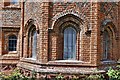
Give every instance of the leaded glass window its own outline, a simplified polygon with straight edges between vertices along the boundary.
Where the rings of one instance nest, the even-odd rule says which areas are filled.
[[[63,57],[65,60],[68,59],[76,59],[76,30],[74,28],[70,27],[69,27],[65,29],[64,32],[64,53]]]
[[[37,32],[35,31],[33,31],[32,38],[32,58],[36,59],[36,54],[37,42]]]
[[[109,54],[110,50],[109,52],[110,48],[110,37],[108,31],[105,30],[104,32],[103,39],[103,59],[108,59]]]
[[[16,51],[17,39],[17,37],[13,35],[11,36],[9,36],[9,51]]]

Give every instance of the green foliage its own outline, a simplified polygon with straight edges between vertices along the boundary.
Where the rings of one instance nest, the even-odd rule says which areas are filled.
[[[78,75],[80,76],[73,75],[69,76],[69,75],[65,77],[64,75],[60,74],[58,74],[58,76],[57,74],[55,78],[54,76],[54,79],[49,78],[48,80],[105,80],[105,78],[103,74],[92,74],[88,76],[89,75]],[[37,80],[36,77],[36,73],[33,69],[32,74],[32,76],[31,77],[27,77],[21,74],[19,69],[15,69],[11,74],[7,75],[5,75],[5,74],[0,72],[0,80]],[[113,70],[115,69],[110,68],[106,74],[109,76],[109,80],[120,80],[120,67],[119,65],[117,70]],[[46,80],[47,76],[46,78],[44,76],[44,78],[40,80]]]
[[[115,70],[111,68],[110,68],[107,73],[110,78],[110,80],[120,80],[120,70]]]
[[[120,68],[120,65],[117,65],[118,68]]]
[[[104,75],[100,74],[95,74],[97,75],[91,75],[87,77],[87,80],[104,80]]]
[[[19,69],[15,69],[10,75],[6,75],[2,73],[0,73],[0,80],[35,80],[34,77],[30,78],[25,76],[21,74]]]
[[[79,78],[77,76],[73,75],[72,80],[79,80]]]
[[[36,80],[36,75],[35,77],[36,73],[34,69],[32,72],[32,75],[31,80]]]
[[[64,78],[62,74],[61,73],[56,76],[56,80],[63,80],[63,78]]]

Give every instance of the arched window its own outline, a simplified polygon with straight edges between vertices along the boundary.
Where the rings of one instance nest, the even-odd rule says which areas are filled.
[[[108,59],[110,50],[110,38],[109,34],[107,30],[105,30],[103,34],[103,58],[104,60]]]
[[[36,59],[36,54],[37,42],[37,32],[35,31],[33,31],[32,36],[32,58]]]
[[[64,52],[63,59],[66,59],[64,60],[69,59],[76,59],[76,30],[74,28],[70,27],[69,27],[65,29],[64,32]]]
[[[16,51],[17,39],[18,38],[14,35],[10,36],[9,37],[9,51]]]

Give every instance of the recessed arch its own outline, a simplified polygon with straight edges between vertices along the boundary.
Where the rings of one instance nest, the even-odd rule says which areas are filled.
[[[114,50],[115,50],[116,42],[118,35],[117,37],[118,32],[117,34],[117,29],[113,22],[111,21],[113,20],[107,19],[106,19],[102,21],[100,29],[101,29],[101,40],[102,44],[101,49],[102,47],[102,54],[103,52],[102,56],[102,60],[110,60],[114,58],[113,55],[115,55]]]
[[[80,32],[81,28],[77,26],[79,26],[79,25],[73,22],[66,22],[62,24],[59,28],[60,33],[64,33],[64,30],[70,26],[74,29],[77,31],[75,32]]]
[[[53,29],[56,24],[61,25],[62,24],[65,22],[70,21],[72,21],[76,23],[76,24],[80,24],[84,26],[84,30],[86,31],[90,29],[91,29],[89,25],[89,23],[86,17],[85,18],[85,14],[84,16],[83,14],[71,9],[69,10],[67,10],[57,14],[52,18],[51,23],[52,21],[51,27],[49,27],[49,29]],[[61,20],[62,18],[62,22]],[[68,18],[70,19],[67,19]],[[59,21],[59,24],[58,23]]]
[[[102,32],[106,29],[112,30],[111,31],[114,38],[115,36],[116,40],[118,36],[117,37],[118,33],[117,35],[117,30],[115,26],[112,21],[113,20],[107,19],[106,19],[102,21],[101,26],[101,32]]]
[[[29,32],[29,30],[33,24],[35,27],[38,34],[39,32],[39,26],[36,20],[32,19],[29,19],[26,23],[24,29],[25,30],[24,33],[25,33]]]
[[[31,26],[26,35],[28,35],[26,37],[27,43],[28,57],[34,59],[38,58],[37,57],[37,33],[35,25],[31,25]]]
[[[37,57],[37,43],[38,45],[37,40],[37,35],[39,32],[39,27],[37,21],[32,19],[29,19],[26,23],[25,27],[24,28],[24,41],[26,45],[25,44],[26,49],[25,53],[27,55],[24,57],[35,59],[36,61]]]

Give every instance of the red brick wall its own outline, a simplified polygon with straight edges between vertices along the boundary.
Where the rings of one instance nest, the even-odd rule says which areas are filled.
[[[20,44],[19,46],[20,43],[19,38],[20,40],[19,34],[20,36],[19,32],[21,23],[21,9],[19,5],[15,6],[14,5],[10,6],[12,5],[6,6],[9,5],[5,3],[5,4],[4,6],[4,2],[0,1],[0,63],[1,65],[2,63],[1,68],[8,67],[11,63],[11,65],[13,68],[12,64],[15,65],[18,63],[19,59],[19,54],[20,50],[19,48]],[[12,51],[14,52],[9,52],[8,49],[8,39],[9,35],[13,35],[13,34],[17,36],[17,50],[16,52]]]
[[[13,6],[13,7],[7,6],[9,7],[1,8],[4,6],[0,6],[0,10],[2,10],[2,13],[0,13],[1,17],[0,16],[0,21],[3,23],[2,27],[6,28],[7,29],[3,29],[2,37],[4,37],[0,39],[0,45],[2,45],[0,48],[0,54],[2,54],[1,52],[5,50],[6,50],[7,40],[4,38],[9,34],[16,34],[18,37],[18,54],[22,55],[22,45],[23,47],[23,56],[25,59],[28,55],[29,57],[28,44],[28,32],[30,27],[29,24],[29,20],[33,20],[33,24],[34,24],[38,33],[37,36],[37,60],[43,63],[48,63],[46,62],[60,59],[61,61],[63,54],[63,46],[64,42],[63,41],[64,39],[62,31],[66,26],[66,25],[70,24],[74,25],[78,32],[77,33],[77,42],[76,49],[77,47],[76,55],[76,59],[79,60],[84,61],[84,63],[90,64],[94,66],[100,65],[101,63],[103,52],[102,41],[102,37],[101,33],[102,25],[104,20],[108,19],[112,22],[106,24],[105,26],[110,26],[111,29],[113,33],[112,42],[110,53],[110,59],[113,60],[118,60],[120,55],[119,51],[120,47],[120,43],[119,39],[120,35],[120,27],[119,29],[120,23],[119,21],[120,17],[119,15],[120,11],[120,3],[113,4],[109,3],[105,3],[104,7],[102,7],[100,3],[85,3],[83,6],[83,3],[76,3],[52,2],[42,2],[44,3],[35,2],[29,3],[31,2],[27,2],[25,3],[24,24],[24,28],[22,33],[22,24],[21,19],[22,21],[22,15],[20,6],[18,7]],[[24,38],[24,42],[22,42],[22,38]],[[101,9],[105,9],[102,12]],[[0,5],[4,5],[2,4],[0,3]],[[20,31],[19,33],[19,29],[20,27]],[[73,23],[68,23],[71,22]],[[23,36],[21,35],[24,34]]]
[[[104,6],[104,8],[101,4],[100,9],[98,12],[99,12],[99,18],[98,16],[99,20],[99,27],[102,27],[103,22],[106,22],[103,20],[109,19],[107,20],[111,20],[111,22],[106,24],[104,27],[107,26],[111,26],[109,27],[113,30],[111,31],[113,35],[112,38],[112,42],[110,48],[110,59],[113,60],[118,60],[119,57],[117,57],[117,54],[119,54],[118,48],[119,50],[119,48],[117,44],[119,44],[119,42],[118,38],[117,38],[119,34],[119,30],[118,19],[119,19],[118,14],[118,6],[116,2],[116,4],[114,3],[106,3]],[[101,55],[100,59],[102,59],[102,55],[103,51],[102,52],[103,47],[102,47],[101,43],[99,43],[99,42],[103,42],[102,41],[102,36],[102,35],[98,37],[100,38],[101,37],[100,41],[98,42],[99,45],[100,44],[99,47],[99,52]],[[105,3],[101,3],[103,4]],[[101,11],[102,10],[104,11]],[[101,28],[100,29],[101,31]]]
[[[101,30],[102,22],[106,19],[110,19],[112,24],[110,24],[112,30],[113,29],[115,28],[115,31],[119,31],[118,26],[118,7],[117,5],[113,5],[109,3],[107,3],[109,7],[108,8],[104,10],[106,11],[113,6],[113,7],[109,14],[108,12],[107,14],[101,11],[101,7],[100,3],[89,3],[85,5],[87,6],[81,6],[82,3],[64,3],[60,2],[54,3],[37,3],[33,2],[33,3],[26,2],[25,5],[25,24],[23,25],[26,25],[29,19],[33,19],[38,25],[39,34],[37,34],[37,40],[38,38],[37,47],[37,60],[41,61],[42,62],[46,62],[49,60],[53,60],[62,59],[63,53],[63,35],[61,32],[61,24],[66,21],[68,21],[70,20],[79,24],[79,26],[76,26],[81,29],[79,34],[77,34],[77,54],[76,58],[77,60],[81,60],[88,63],[89,64],[98,65],[102,62],[99,61],[102,60],[102,56],[103,54]],[[118,44],[118,40],[116,40],[116,36],[113,36],[112,46],[110,53],[110,59],[115,60],[116,60],[120,57],[115,56],[120,53],[118,53],[118,46],[115,46]],[[68,14],[66,13],[70,11],[68,10],[74,11],[78,14],[83,14],[81,15],[80,16],[80,20],[83,21],[83,24],[79,23],[76,19],[76,18],[73,13],[73,15],[71,19],[69,15],[63,16],[61,15]],[[27,54],[27,41],[26,34],[29,32],[25,32],[24,45],[24,58]],[[90,31],[88,30],[92,30],[90,34],[85,34]],[[118,32],[116,32],[112,34],[118,35]],[[27,27],[24,29],[27,29],[28,26],[24,26]],[[114,13],[114,9],[115,11],[117,13]],[[112,27],[113,25],[114,23],[114,28]],[[36,27],[37,29],[37,25],[35,25]],[[49,32],[48,30],[49,28]]]
[[[118,54],[116,55],[120,56],[120,52],[119,54],[120,50],[120,40],[119,42],[120,38],[120,26],[119,28],[120,24],[120,15],[118,15],[118,33],[117,31],[118,35]],[[118,14],[120,14],[120,1],[118,4]],[[120,57],[118,57],[119,59],[120,61]]]
[[[53,5],[51,5],[52,7],[50,11],[53,16],[53,17],[57,14],[61,13],[66,10],[66,11],[70,9],[72,9],[79,13],[83,14],[84,16],[85,14],[85,18],[83,18],[83,22],[86,19],[88,19],[89,24],[86,24],[92,26],[93,29],[92,30],[91,37],[86,35],[85,32],[87,31],[84,31],[84,27],[87,27],[85,26],[84,25],[82,29],[81,27],[81,34],[78,34],[77,43],[77,59],[87,62],[93,62],[91,63],[96,64],[97,60],[97,34],[98,36],[97,31],[97,27],[96,25],[98,24],[97,21],[94,20],[97,20],[97,9],[98,11],[97,5],[96,3],[90,4],[90,3],[85,7],[80,7],[81,4],[79,3],[80,4],[74,3],[53,3]],[[58,22],[57,24],[57,21],[54,25],[56,26],[53,27],[53,31],[54,32],[50,33],[51,37],[52,38],[50,42],[51,42],[50,48],[51,48],[50,54],[52,54],[51,57],[52,55],[52,60],[53,60],[57,59],[57,55],[60,54],[64,53],[63,52],[63,38],[62,36],[64,35],[60,34],[59,27],[59,25],[56,25],[60,23]],[[64,22],[64,21],[62,18],[60,21]],[[92,5],[91,7],[89,6]],[[91,10],[92,7],[92,12]],[[50,17],[52,18],[51,15]],[[90,20],[91,18],[91,22]],[[74,19],[73,21],[75,21]],[[79,40],[79,44],[78,42]],[[79,45],[79,49],[78,47]],[[79,58],[78,56],[79,54]],[[81,37],[78,37],[79,36]]]

